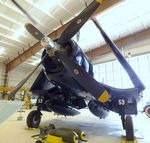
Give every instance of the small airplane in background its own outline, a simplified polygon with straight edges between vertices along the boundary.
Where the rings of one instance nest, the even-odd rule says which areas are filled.
[[[141,93],[146,88],[135,72],[123,56],[115,44],[111,40],[102,28],[96,18],[91,18],[92,15],[95,11],[101,4],[103,0],[94,0],[76,17],[72,20],[70,24],[64,31],[61,35],[59,39],[53,41],[48,37],[41,33],[36,27],[29,23],[24,26],[30,34],[35,38],[40,41],[44,48],[41,61],[29,75],[19,83],[13,91],[9,93],[10,101],[17,92],[26,82],[32,75],[37,68],[42,64],[43,68],[31,87],[30,91],[38,96],[37,103],[36,102],[37,109],[30,112],[27,118],[27,126],[37,128],[40,124],[42,115],[41,111],[55,112],[56,113],[67,116],[73,116],[79,114],[79,110],[86,107],[96,116],[100,118],[106,118],[110,111],[117,113],[121,116],[122,126],[126,130],[126,134],[127,140],[134,141],[134,133],[131,115],[137,115],[137,104],[141,97]],[[93,74],[93,66],[87,58],[77,43],[71,39],[80,29],[86,22],[89,18],[93,21],[95,25],[102,35],[104,39],[120,63],[124,68],[129,76],[134,86],[133,88],[125,89],[121,89],[115,88],[99,82],[94,79]],[[18,7],[25,14],[32,20],[24,9],[17,4],[14,0],[12,0]]]

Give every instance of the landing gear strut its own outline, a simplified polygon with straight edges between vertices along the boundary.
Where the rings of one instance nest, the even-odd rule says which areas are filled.
[[[125,129],[126,133],[126,140],[129,141],[134,141],[134,130],[133,126],[132,117],[129,115],[125,115],[127,116],[121,116],[122,124],[123,125],[123,129]]]

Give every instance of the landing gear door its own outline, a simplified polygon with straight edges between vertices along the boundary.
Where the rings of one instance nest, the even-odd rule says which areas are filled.
[[[131,99],[124,97],[121,97],[117,98],[117,104],[118,108],[117,106],[118,110],[118,111],[120,115],[124,115],[137,114],[137,104],[135,99],[133,98],[129,98]]]
[[[44,103],[44,98],[39,96],[38,100],[37,98],[36,106],[38,107],[42,107],[42,106]]]

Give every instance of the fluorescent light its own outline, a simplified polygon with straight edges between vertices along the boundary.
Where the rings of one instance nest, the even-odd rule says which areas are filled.
[[[0,47],[0,55],[6,54],[5,53],[5,49],[2,47]]]
[[[50,12],[54,10],[54,8],[56,8],[59,2],[60,4],[63,3],[64,0],[50,0],[52,1],[45,0],[41,0],[43,1],[39,1],[37,4],[37,7],[43,11],[46,12],[50,13]]]
[[[40,59],[36,59],[38,60],[34,60],[34,61],[30,63],[31,65],[35,66],[42,60]]]
[[[25,29],[26,28],[22,27],[20,28],[19,28],[15,30],[15,35],[14,33],[12,37],[14,38],[12,39],[20,39],[18,38],[22,35],[24,35]]]

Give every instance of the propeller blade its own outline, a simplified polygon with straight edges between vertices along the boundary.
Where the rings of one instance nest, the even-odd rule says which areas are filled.
[[[44,36],[45,38],[45,35],[39,31],[36,27],[29,23],[28,23],[24,25],[26,26],[25,27],[28,32],[36,39],[40,41],[41,41]]]
[[[79,30],[76,34],[76,41],[79,42],[80,36],[80,32]]]
[[[27,81],[32,75],[41,64],[45,59],[47,55],[47,53],[42,59],[41,61],[34,69],[30,74],[17,85],[14,90],[11,91],[8,95],[8,100],[11,100],[19,90]]]
[[[115,44],[108,36],[102,28],[99,23],[96,19],[97,18],[92,18],[92,20],[96,26],[100,31],[104,39],[109,46],[110,48],[113,52],[116,57],[120,63],[126,71],[128,74],[134,86],[141,90],[142,92],[145,88],[145,86],[144,85],[135,72],[123,56]]]
[[[15,0],[11,0],[16,6],[16,8],[17,6],[19,10],[20,9],[31,21],[35,24],[37,24],[37,22],[28,14],[26,10],[21,7]]]
[[[104,85],[104,84],[101,83],[96,81],[93,77],[88,74],[85,70],[74,62],[68,57],[66,56],[68,55],[64,54],[60,51],[56,51],[55,54],[60,60],[61,58],[61,60],[68,71],[70,71],[70,72],[75,80],[87,91],[96,99],[101,102],[107,102],[109,99],[109,94]]]
[[[80,29],[84,24],[91,16],[99,6],[102,2],[104,0],[94,0],[91,4],[84,9],[78,16],[74,18],[70,24],[64,31],[60,37],[58,41],[58,44],[62,45],[63,44],[74,36]]]

